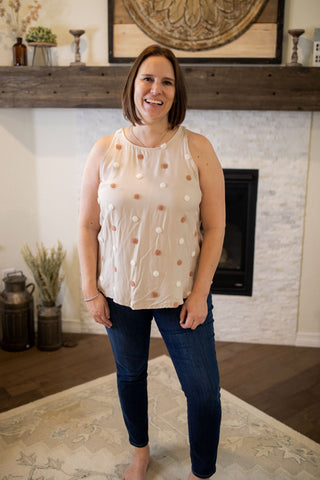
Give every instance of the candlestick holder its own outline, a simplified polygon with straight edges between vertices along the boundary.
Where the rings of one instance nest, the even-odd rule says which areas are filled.
[[[83,66],[86,64],[82,62],[81,63],[80,44],[80,36],[84,34],[85,32],[85,30],[76,29],[76,30],[73,29],[68,32],[74,36],[75,46],[75,61],[70,63],[70,65],[77,66]]]
[[[286,65],[288,66],[302,66],[302,64],[298,62],[298,47],[299,37],[306,31],[303,29],[290,29],[292,30],[288,30],[288,32],[293,38],[293,47],[291,59],[291,62]]]

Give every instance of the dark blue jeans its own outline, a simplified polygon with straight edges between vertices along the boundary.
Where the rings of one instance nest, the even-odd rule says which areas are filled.
[[[113,326],[107,329],[117,367],[117,380],[119,396],[124,419],[129,435],[129,440],[132,445],[138,447],[145,447],[148,443],[148,410],[147,375],[151,322],[154,318],[167,347],[187,401],[188,423],[192,471],[197,477],[208,478],[216,471],[216,461],[221,419],[221,413],[219,375],[216,357],[213,324],[211,294],[208,299],[208,314],[205,322],[194,330],[182,328],[179,324],[179,318],[181,307],[164,309],[136,310],[114,303],[112,299],[108,299],[110,314]]]

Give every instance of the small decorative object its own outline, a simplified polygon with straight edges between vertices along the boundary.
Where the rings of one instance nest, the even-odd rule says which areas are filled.
[[[31,283],[25,286],[26,278],[22,271],[9,273],[3,279],[5,286],[4,290],[0,295],[0,315],[2,331],[2,340],[1,345],[4,350],[11,351],[19,351],[31,348],[34,344],[34,311],[32,294],[34,290],[35,285]]]
[[[85,30],[77,30],[71,29],[73,30],[69,30],[69,34],[70,33],[74,36],[75,46],[75,61],[71,63],[70,64],[70,65],[77,66],[85,65],[85,63],[81,62],[80,45],[80,36],[84,34],[85,32]]]
[[[306,31],[303,29],[290,29],[292,30],[288,30],[288,32],[293,38],[293,47],[291,59],[291,62],[286,65],[290,66],[302,66],[302,64],[298,62],[298,47],[299,37]]]
[[[32,27],[29,31],[26,36],[26,40],[28,43],[28,45],[34,48],[32,61],[32,65],[34,65],[36,60],[38,50],[41,55],[41,57],[37,63],[52,66],[51,48],[57,46],[56,40],[57,36],[52,33],[51,29],[41,26],[36,27]]]
[[[27,66],[27,50],[26,46],[22,43],[22,37],[18,37],[16,42],[13,46],[13,66]]]
[[[37,345],[39,350],[56,350],[62,346],[61,311],[61,305],[56,305],[57,298],[63,280],[63,276],[59,274],[61,266],[66,254],[60,241],[57,248],[53,247],[50,252],[45,248],[43,244],[37,246],[37,252],[34,256],[29,248],[26,244],[21,251],[22,255],[27,265],[32,273],[36,284],[38,288],[41,301],[41,305],[38,306],[38,334]]]
[[[315,66],[320,67],[320,28],[315,28],[314,33],[314,37],[313,56],[313,66]]]

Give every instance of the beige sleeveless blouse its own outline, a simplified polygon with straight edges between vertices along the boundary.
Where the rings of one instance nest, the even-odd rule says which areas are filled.
[[[114,135],[100,168],[100,181],[98,196],[101,229],[98,236],[100,256],[99,275],[99,287],[107,297],[112,298],[116,303],[136,309],[165,308],[178,307],[191,292],[199,255],[201,237],[200,228],[199,207],[201,199],[198,171],[189,151],[185,127],[180,127],[169,141],[156,148],[148,148],[137,146],[127,140],[123,130],[118,130]]]

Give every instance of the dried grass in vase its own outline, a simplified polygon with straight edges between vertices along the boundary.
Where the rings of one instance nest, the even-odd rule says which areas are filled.
[[[67,252],[63,248],[61,243],[59,240],[57,247],[53,247],[49,250],[44,247],[43,243],[35,245],[37,250],[35,256],[31,251],[28,245],[26,245],[20,250],[23,258],[33,275],[36,284],[38,288],[42,304],[48,306],[54,306],[56,302],[64,277],[64,276],[60,274],[60,268]]]

